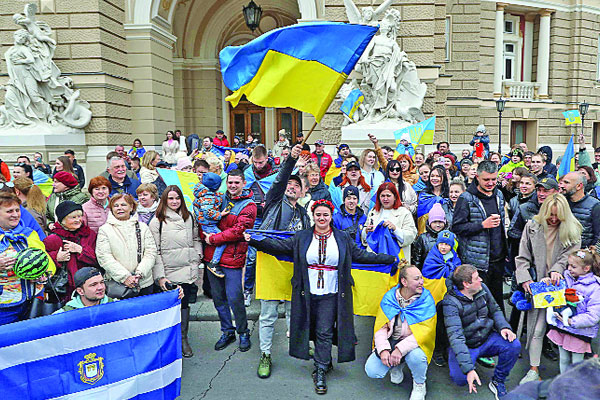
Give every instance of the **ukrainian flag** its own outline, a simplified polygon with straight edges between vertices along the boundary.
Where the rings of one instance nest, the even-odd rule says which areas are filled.
[[[174,185],[179,187],[182,192],[186,206],[191,211],[195,197],[193,193],[194,188],[199,182],[198,176],[194,173],[161,168],[158,168],[157,171],[164,181],[166,186]]]
[[[345,100],[341,106],[340,109],[351,121],[356,122],[354,115],[357,110],[364,101],[364,96],[360,89],[353,89],[350,93]]]
[[[447,291],[446,279],[449,278],[457,266],[461,265],[461,261],[454,248],[451,250],[452,256],[449,260],[445,260],[444,257],[438,249],[436,244],[430,251],[424,262],[422,272],[425,288],[430,291],[435,301],[436,305],[443,299]]]
[[[565,118],[565,124],[566,126],[574,124],[581,124],[581,116],[579,110],[567,110],[569,111],[562,112],[562,113]]]
[[[276,29],[266,33],[243,46],[232,46],[224,48],[219,55],[224,84],[235,93],[225,98],[235,107],[244,95],[252,103],[265,107],[290,107],[313,114],[318,123],[379,27],[331,22],[303,23]]]
[[[422,191],[419,195],[418,199],[417,216],[417,227],[419,235],[425,231],[429,213],[431,209],[435,203],[439,203],[443,205],[447,200],[441,197]]]
[[[374,327],[374,334],[398,315],[402,322],[407,321],[414,336],[419,346],[427,356],[429,363],[431,360],[435,345],[436,326],[437,320],[436,307],[435,302],[430,292],[425,287],[420,297],[415,301],[405,308],[400,307],[396,295],[397,286],[391,289],[385,293],[380,303]]]
[[[409,133],[410,141],[414,146],[428,144],[433,144],[433,138],[435,129],[435,125],[436,117],[434,116],[430,118],[417,124],[413,125],[394,131],[394,135],[397,145],[399,145],[402,136],[406,133]]]
[[[572,135],[566,149],[558,170],[558,179],[570,172],[575,172],[575,164],[574,139]]]

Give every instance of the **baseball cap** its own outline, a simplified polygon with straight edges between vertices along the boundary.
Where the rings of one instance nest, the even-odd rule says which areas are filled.
[[[324,144],[323,140],[319,139],[320,140],[315,141],[315,146],[324,146]]]
[[[301,186],[299,187],[303,187],[303,185],[302,180],[298,174],[294,174],[289,177],[289,180],[294,180]]]
[[[338,151],[344,148],[349,148],[349,145],[344,143],[340,144],[338,147]]]
[[[89,279],[95,276],[101,275],[100,271],[96,268],[92,267],[84,267],[75,272],[73,279],[75,287],[81,287]]]
[[[536,187],[540,187],[539,186],[543,187],[548,190],[551,189],[559,190],[558,182],[552,178],[546,178],[548,177],[541,179],[536,185]]]
[[[350,170],[352,168],[356,168],[360,170],[361,168],[357,161],[350,161],[346,166],[346,170]]]

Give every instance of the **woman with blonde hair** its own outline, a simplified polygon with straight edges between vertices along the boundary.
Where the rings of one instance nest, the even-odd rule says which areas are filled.
[[[531,294],[530,283],[538,282],[545,278],[550,278],[554,284],[562,279],[562,275],[567,266],[569,254],[581,247],[581,240],[582,226],[572,213],[566,198],[561,194],[553,194],[543,202],[538,214],[526,224],[520,244],[519,254],[516,258],[516,280],[525,293]],[[529,349],[530,369],[520,383],[540,380],[539,370],[544,336],[546,332],[546,310],[533,308],[527,312],[527,348]]]
[[[46,198],[39,188],[39,187],[35,185],[31,179],[26,177],[19,177],[14,180],[15,191],[21,202],[22,206],[26,208],[32,215],[40,226],[45,230],[47,222],[46,215]]]
[[[221,184],[217,191],[225,194],[227,188],[226,185],[227,174],[223,171],[223,163],[219,157],[212,153],[205,153],[202,158],[209,164],[209,171],[216,174],[220,176],[221,180]]]
[[[140,175],[140,183],[152,183],[157,187],[159,196],[162,195],[163,190],[166,188],[166,185],[160,176],[157,170],[156,166],[161,160],[160,155],[155,151],[151,150],[146,152],[142,158],[141,162]]]
[[[359,159],[359,163],[361,168],[361,172],[367,184],[372,188],[378,188],[380,184],[384,182],[385,178],[383,174],[379,170],[379,164],[375,150],[371,149],[364,149]]]

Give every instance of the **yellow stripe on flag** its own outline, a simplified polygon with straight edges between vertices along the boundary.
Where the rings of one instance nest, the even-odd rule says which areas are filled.
[[[429,290],[436,304],[437,305],[444,297],[447,291],[446,283],[445,278],[439,279],[433,279],[423,278],[424,282],[424,287]]]
[[[336,165],[332,165],[329,169],[324,180],[325,185],[330,185],[332,181],[335,177],[339,176],[342,169],[334,166]]]
[[[286,300],[291,301],[292,288],[291,285],[291,279],[293,275],[293,262],[282,261],[273,256],[257,250],[256,267],[256,298],[264,300]]]
[[[386,292],[398,284],[398,273],[394,276],[380,272],[357,269],[352,269],[351,273],[354,281],[354,285],[352,289],[353,293],[354,314],[362,316],[376,316],[378,311],[380,302]]]
[[[51,180],[47,180],[49,181],[45,182],[37,184],[37,185],[43,194],[44,196],[48,197],[51,195],[53,188],[53,181]]]

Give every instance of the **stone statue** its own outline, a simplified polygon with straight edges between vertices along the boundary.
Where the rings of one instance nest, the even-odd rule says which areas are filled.
[[[358,8],[353,2],[352,0],[344,0],[344,4],[346,9],[347,16],[350,23],[357,24],[362,24],[366,25],[375,26],[378,24],[378,20],[382,17],[387,8],[392,4],[393,0],[386,0],[375,10],[373,10],[373,7],[368,6],[362,8],[362,13]]]
[[[52,30],[46,22],[36,21],[37,4],[26,4],[23,14],[15,14],[12,20],[23,28],[14,32],[14,45],[6,51],[5,58],[9,80],[3,88],[6,92],[4,106],[0,106],[0,131],[29,128],[50,133],[55,132],[76,131],[88,125],[91,119],[90,105],[79,98],[80,92],[73,90],[71,78],[61,77],[61,72],[52,59],[57,44],[51,36]]]
[[[385,14],[380,24],[379,33],[372,39],[356,66],[356,71],[362,74],[362,79],[358,80],[358,85],[364,95],[364,111],[360,116],[366,122],[375,123],[385,120],[401,120],[413,124],[424,119],[421,109],[426,91],[426,85],[419,80],[415,65],[400,48],[397,41],[398,32],[401,21],[400,12],[395,9],[385,10]],[[347,14],[350,21],[355,21],[360,16],[359,22],[372,25],[378,22],[372,18],[380,15],[392,2],[386,1],[373,12],[367,7],[363,9],[363,13],[359,15],[356,6],[349,0],[345,0]]]

